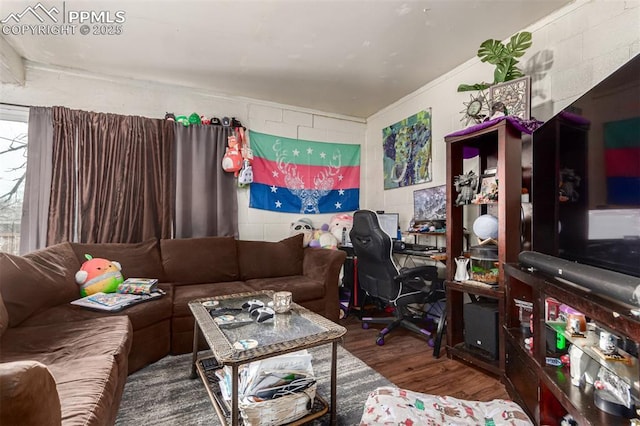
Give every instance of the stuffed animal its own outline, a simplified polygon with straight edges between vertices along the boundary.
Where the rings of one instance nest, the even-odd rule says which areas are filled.
[[[309,247],[315,248],[336,249],[338,245],[338,241],[331,232],[329,232],[329,224],[323,224],[321,228],[314,231],[312,240],[309,244]]]
[[[239,147],[238,141],[235,135],[228,136],[228,146],[222,161],[222,166],[225,172],[233,172],[236,177],[237,177],[242,167],[243,159]]]
[[[184,115],[180,115],[175,117],[175,122],[179,123],[186,127],[188,127],[190,123],[188,117]]]
[[[82,264],[81,268],[75,275],[76,282],[81,286],[80,293],[83,297],[99,292],[112,293],[117,290],[118,285],[122,283],[124,279],[121,273],[121,265],[115,261],[111,261],[101,258],[93,258],[91,255],[85,254],[86,261]]]
[[[303,247],[307,247],[311,241],[314,233],[313,229],[313,225],[311,220],[307,218],[302,218],[290,224],[290,237],[299,234],[303,234]]]
[[[199,115],[195,112],[190,115],[189,114],[188,120],[189,124],[193,125],[197,125],[202,124],[201,121],[200,115]]]
[[[329,226],[329,230],[337,240],[339,247],[350,243],[349,233],[353,226],[353,216],[345,213],[340,213],[333,216],[330,221]]]
[[[239,173],[238,178],[238,186],[241,187],[247,186],[253,182],[253,172],[251,164],[249,160],[245,158],[243,161],[243,166]]]

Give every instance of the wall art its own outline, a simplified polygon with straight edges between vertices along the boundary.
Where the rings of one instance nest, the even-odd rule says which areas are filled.
[[[531,107],[530,102],[530,77],[526,76],[503,83],[494,85],[489,88],[492,110],[499,101],[506,107],[507,115],[516,116],[527,121],[530,117],[530,111]]]
[[[432,178],[432,144],[431,121],[431,109],[427,109],[383,129],[383,154],[384,190],[429,182]]]

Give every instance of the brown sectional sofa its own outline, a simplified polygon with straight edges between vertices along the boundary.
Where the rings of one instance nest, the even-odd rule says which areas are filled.
[[[342,251],[302,248],[302,236],[298,235],[279,242],[244,241],[226,237],[216,237],[168,240],[152,240],[135,244],[93,244],[63,243],[22,256],[0,253],[0,424],[40,425],[64,423],[88,425],[113,424],[127,375],[171,353],[175,354],[191,352],[194,321],[186,303],[193,299],[263,289],[292,291],[294,301],[334,321],[338,321],[338,275],[346,254]],[[118,313],[92,311],[68,304],[80,295],[74,277],[86,254],[120,262],[124,277],[154,277],[160,280],[160,287],[167,293],[162,298],[133,306]]]

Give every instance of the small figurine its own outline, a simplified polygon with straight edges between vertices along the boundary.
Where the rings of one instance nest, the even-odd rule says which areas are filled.
[[[559,200],[561,202],[576,202],[579,198],[579,194],[576,188],[580,187],[580,182],[581,180],[580,176],[576,175],[574,169],[564,168],[560,170],[560,177]]]
[[[468,173],[461,175],[455,177],[454,181],[454,185],[458,195],[455,202],[456,206],[468,204],[473,200],[478,182],[478,176],[472,171],[468,172]]]

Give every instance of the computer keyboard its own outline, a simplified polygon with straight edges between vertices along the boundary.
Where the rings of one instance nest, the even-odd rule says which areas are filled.
[[[406,250],[421,251],[426,251],[437,250],[437,247],[433,246],[418,244],[406,244]]]

